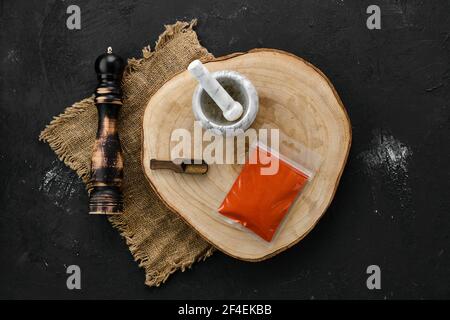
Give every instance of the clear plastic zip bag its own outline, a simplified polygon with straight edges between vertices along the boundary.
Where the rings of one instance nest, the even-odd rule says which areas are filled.
[[[239,175],[220,206],[217,210],[225,220],[238,228],[252,232],[268,243],[272,241],[278,232],[282,232],[282,225],[291,207],[297,200],[299,195],[309,182],[311,182],[321,163],[321,159],[318,154],[283,134],[279,134],[275,139],[271,134],[271,142],[266,144],[260,141],[253,143],[249,149],[248,158]]]

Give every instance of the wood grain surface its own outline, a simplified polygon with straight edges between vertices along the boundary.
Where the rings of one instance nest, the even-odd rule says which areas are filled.
[[[184,128],[192,132],[194,118],[191,108],[191,97],[197,82],[186,72],[177,75],[163,86],[149,101],[143,119],[143,145],[142,164],[150,184],[169,207],[180,215],[206,239],[226,254],[246,261],[259,261],[275,255],[298,242],[312,229],[327,209],[332,200],[348,156],[351,142],[351,127],[346,111],[338,95],[330,82],[323,73],[303,59],[282,51],[270,49],[258,49],[245,53],[235,54],[219,58],[206,64],[207,68],[212,71],[227,69],[238,71],[250,79],[258,91],[260,102],[260,111],[252,127],[256,129],[266,126],[277,127],[291,138],[318,154],[322,160],[320,167],[313,180],[304,189],[297,202],[293,205],[280,233],[268,244],[252,234],[234,227],[220,218],[217,210],[240,171],[241,165],[210,164],[208,173],[203,176],[183,175],[168,171],[150,170],[150,158],[170,159],[170,149],[178,142],[170,141],[172,131],[179,128]]]

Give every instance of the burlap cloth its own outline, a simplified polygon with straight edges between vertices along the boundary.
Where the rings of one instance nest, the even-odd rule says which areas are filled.
[[[148,184],[141,166],[141,129],[143,113],[149,99],[162,85],[180,71],[185,70],[190,62],[195,59],[207,60],[214,57],[199,43],[196,33],[192,29],[197,21],[180,22],[167,26],[165,31],[159,36],[154,52],[147,48],[143,48],[143,59],[129,59],[123,80],[124,103],[119,118],[119,132],[124,158],[124,178],[123,182],[124,202],[124,211],[123,215],[109,217],[109,220],[125,239],[134,258],[145,271],[146,276],[145,283],[149,286],[159,286],[174,272],[179,269],[183,271],[197,261],[204,259],[212,254],[213,248],[204,240],[177,215],[167,209]],[[90,169],[90,162],[97,126],[97,111],[92,96],[76,103],[66,109],[64,113],[54,118],[41,133],[39,139],[47,142],[61,160],[78,174],[84,182],[88,184]]]

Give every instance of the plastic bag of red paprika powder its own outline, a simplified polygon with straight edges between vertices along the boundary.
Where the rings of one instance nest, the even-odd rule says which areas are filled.
[[[249,151],[249,156],[240,173],[218,210],[229,222],[236,223],[252,231],[269,243],[273,238],[284,218],[302,190],[313,177],[313,173],[320,163],[319,159],[309,150],[299,144],[295,147],[295,143],[285,139],[281,141],[285,143],[284,150],[290,157],[280,152],[283,148],[281,144],[279,150],[274,150],[261,143],[254,144]],[[303,158],[308,165],[308,167],[296,161]]]

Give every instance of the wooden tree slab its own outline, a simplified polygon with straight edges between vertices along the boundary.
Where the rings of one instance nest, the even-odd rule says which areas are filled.
[[[260,102],[260,111],[252,127],[256,129],[266,124],[277,127],[294,139],[320,155],[322,163],[312,182],[307,185],[297,201],[292,207],[279,235],[268,245],[256,236],[233,227],[219,218],[217,210],[239,173],[242,165],[211,165],[206,175],[190,175],[175,173],[168,170],[150,170],[150,158],[170,159],[170,149],[177,142],[169,142],[173,129],[184,128],[192,132],[194,118],[191,108],[191,98],[197,83],[187,72],[180,73],[165,84],[149,101],[143,119],[143,149],[142,158],[143,168],[150,184],[165,203],[203,236],[207,240],[226,254],[243,260],[258,261],[268,258],[299,242],[317,223],[331,203],[347,159],[351,142],[351,128],[348,116],[338,95],[329,80],[317,68],[300,58],[288,53],[271,49],[258,49],[245,53],[235,54],[219,58],[205,65],[211,71],[228,69],[238,71],[250,79],[258,91]]]

